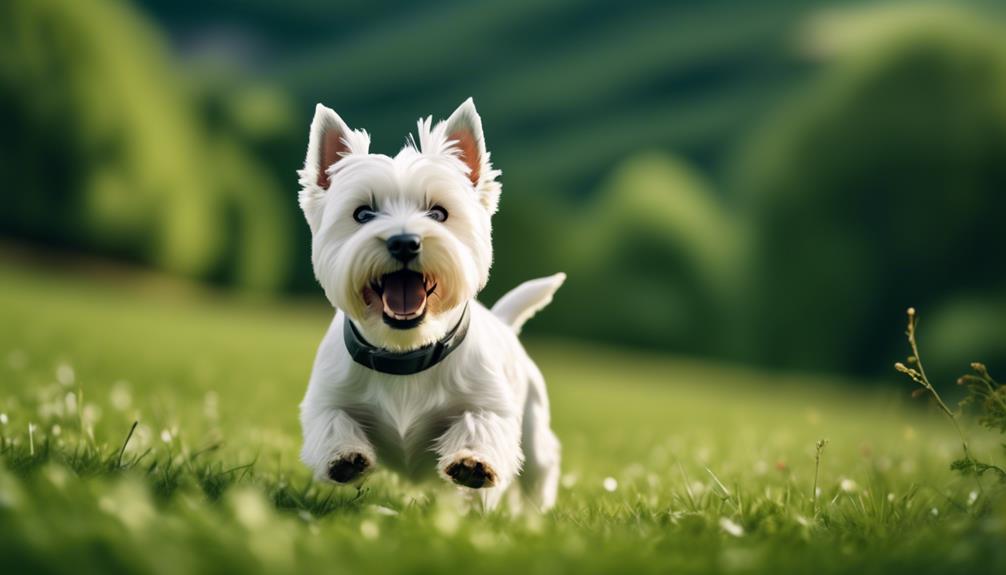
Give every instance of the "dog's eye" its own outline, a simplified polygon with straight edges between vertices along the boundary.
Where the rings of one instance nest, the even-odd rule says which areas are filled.
[[[353,218],[357,223],[364,224],[374,219],[377,215],[375,211],[369,206],[360,206],[353,212]]]
[[[427,216],[436,221],[442,223],[446,221],[448,217],[448,213],[446,209],[438,205],[434,206],[427,212]]]

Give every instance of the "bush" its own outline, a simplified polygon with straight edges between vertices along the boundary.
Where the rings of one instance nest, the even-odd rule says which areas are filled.
[[[0,159],[0,174],[7,192],[0,216],[0,232],[59,245],[81,247],[153,264],[184,275],[236,282],[260,288],[273,288],[287,279],[289,218],[278,203],[277,185],[231,138],[208,132],[200,122],[196,103],[169,65],[155,32],[124,6],[109,1],[10,0],[0,10],[0,140],[4,153]]]
[[[632,158],[616,169],[593,202],[579,217],[562,252],[569,271],[569,280],[557,302],[558,317],[571,332],[642,345],[665,347],[681,352],[709,353],[719,346],[734,265],[735,250],[734,229],[702,179],[679,160],[660,153],[648,153]]]
[[[910,304],[933,308],[959,290],[973,291],[1006,286],[1006,267],[1001,265],[1006,229],[996,221],[1006,208],[1006,30],[959,13],[942,10],[909,20],[885,19],[887,26],[868,43],[844,54],[815,85],[792,101],[749,144],[738,174],[739,199],[752,218],[752,282],[743,319],[752,356],[767,363],[804,367],[878,372],[894,351],[898,333],[874,327],[892,324],[898,312]]]

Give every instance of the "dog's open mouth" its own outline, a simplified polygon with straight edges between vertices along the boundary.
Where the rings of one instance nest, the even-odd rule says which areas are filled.
[[[433,278],[408,269],[403,269],[396,272],[386,274],[371,283],[370,287],[381,299],[383,306],[383,318],[386,324],[396,329],[407,329],[415,326],[422,322],[427,309],[427,300],[434,292],[437,286]]]

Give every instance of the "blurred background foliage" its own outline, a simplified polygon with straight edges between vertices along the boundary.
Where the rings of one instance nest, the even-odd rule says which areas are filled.
[[[309,263],[308,232],[296,207],[296,170],[302,161],[313,104],[321,101],[373,135],[375,152],[394,153],[421,114],[443,117],[469,95],[476,99],[496,164],[503,169],[504,201],[496,222],[497,262],[484,298],[490,301],[521,280],[562,270],[571,277],[552,310],[535,320],[531,330],[782,367],[868,374],[885,371],[902,348],[903,309],[912,304],[927,311],[934,366],[953,374],[973,358],[1006,365],[1006,227],[1006,10],[992,2],[923,3],[669,2],[532,1],[330,2],[303,0],[114,1],[9,0],[0,5],[0,170],[3,186],[0,234],[14,244],[124,260],[248,293],[317,295]]]

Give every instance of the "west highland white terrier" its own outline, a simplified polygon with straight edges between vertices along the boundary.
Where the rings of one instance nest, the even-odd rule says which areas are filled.
[[[312,258],[315,275],[337,313],[319,349],[300,413],[304,439],[301,457],[319,480],[349,483],[381,464],[413,480],[437,475],[456,484],[485,510],[495,508],[505,492],[515,504],[522,500],[516,486],[539,510],[549,509],[556,501],[561,446],[550,428],[550,410],[543,376],[517,339],[523,323],[548,303],[565,278],[564,273],[527,282],[506,294],[489,310],[474,299],[487,282],[492,258],[491,217],[497,210],[501,187],[485,146],[480,116],[470,98],[446,120],[434,125],[430,117],[418,121],[418,132],[395,157],[370,153],[368,133],[352,129],[332,110],[318,104],[312,125],[304,168],[300,172],[300,203],[312,233]]]

